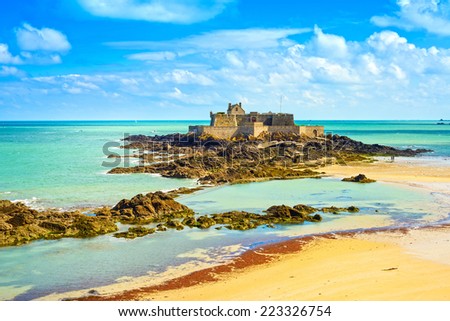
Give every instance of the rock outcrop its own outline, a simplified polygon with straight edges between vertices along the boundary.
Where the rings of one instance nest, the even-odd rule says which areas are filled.
[[[28,207],[22,203],[16,203],[6,200],[0,200],[0,246],[18,245],[27,243],[34,240],[43,239],[57,239],[65,237],[71,237],[80,238],[91,237],[117,231],[117,227],[113,220],[106,217],[96,217],[88,216],[78,211],[68,212],[60,212],[51,210],[45,211],[37,211]]]
[[[142,237],[156,232],[156,228],[149,228],[142,226],[139,226],[135,227],[131,227],[125,232],[115,233],[113,236],[117,238],[122,238],[133,239],[137,237]]]
[[[377,181],[369,178],[368,178],[363,174],[359,174],[356,176],[354,176],[347,178],[342,179],[342,181],[348,182],[365,183],[372,183]]]
[[[327,213],[338,214],[342,212],[356,213],[359,212],[359,208],[354,206],[346,207],[347,208],[339,207],[332,206],[330,207],[325,207],[320,209],[323,213]]]
[[[290,133],[264,133],[257,137],[241,135],[230,140],[218,139],[207,135],[197,136],[192,133],[186,134],[173,134],[161,136],[148,136],[140,135],[127,137],[123,149],[138,149],[140,153],[132,156],[141,158],[141,165],[132,167],[117,167],[110,170],[109,174],[134,173],[156,173],[165,177],[182,178],[193,178],[204,184],[240,183],[268,179],[284,179],[310,177],[320,177],[322,172],[313,170],[329,163],[337,163],[342,164],[351,161],[371,161],[371,156],[381,155],[404,156],[412,156],[431,151],[426,149],[413,150],[409,149],[403,150],[377,144],[371,145],[356,141],[344,136],[337,135],[318,138],[310,138]]]
[[[158,222],[165,221],[169,219],[189,217],[195,213],[186,206],[174,200],[173,197],[165,193],[158,191],[159,192],[149,193],[145,195],[139,194],[130,199],[123,199],[118,203],[109,211],[111,216],[119,221],[124,223],[145,224],[153,222]],[[106,209],[102,209],[95,214],[102,216],[108,213]]]
[[[0,246],[20,245],[38,239],[56,239],[67,237],[87,238],[118,231],[116,223],[137,224],[124,232],[115,233],[114,237],[131,239],[165,231],[169,229],[182,230],[186,227],[192,228],[207,229],[213,227],[220,229],[224,227],[231,230],[245,230],[254,229],[260,226],[274,227],[278,224],[302,224],[306,221],[315,223],[322,221],[322,216],[316,212],[332,213],[336,214],[340,212],[356,212],[360,210],[353,206],[347,208],[329,207],[319,209],[303,204],[299,204],[292,207],[284,205],[275,205],[270,207],[262,214],[239,211],[196,216],[190,208],[174,200],[173,197],[182,193],[189,193],[190,189],[179,189],[168,193],[158,192],[137,195],[129,199],[123,199],[111,208],[103,207],[94,211],[95,216],[88,216],[78,211],[68,212],[60,212],[52,210],[44,211],[36,211],[23,204],[0,200]]]

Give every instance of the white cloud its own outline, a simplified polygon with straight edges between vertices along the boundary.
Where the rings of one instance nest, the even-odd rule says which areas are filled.
[[[82,88],[76,87],[74,87],[66,83],[64,83],[62,87],[65,92],[72,94],[81,94],[83,92]]]
[[[285,47],[294,43],[287,41],[289,36],[296,35],[307,32],[311,32],[309,28],[298,29],[261,29],[255,28],[253,29],[227,30],[220,30],[203,34],[198,36],[187,38],[183,41],[187,46],[205,50],[233,50],[246,49],[244,50],[255,49],[272,48],[281,46]]]
[[[66,52],[71,49],[71,46],[67,39],[65,35],[59,31],[53,29],[47,28],[37,29],[26,23],[24,23],[22,27],[17,29],[16,32],[17,41],[20,48],[25,51],[36,51],[59,52]]]
[[[58,54],[50,54],[47,52],[32,52],[34,53],[23,51],[25,52],[21,52],[21,57],[23,61],[24,64],[45,65],[58,64],[62,63],[62,59],[60,55]]]
[[[179,88],[175,87],[173,91],[174,92],[169,93],[168,95],[174,98],[179,99],[183,98],[185,96]]]
[[[314,31],[315,36],[312,41],[313,48],[317,53],[320,56],[328,58],[343,58],[347,57],[348,53],[348,49],[346,41],[344,37],[336,35],[330,34],[325,34],[319,27],[315,26]]]
[[[308,69],[310,69],[314,79],[320,82],[326,81],[324,82],[346,83],[359,82],[359,78],[357,72],[356,72],[344,65],[333,62],[321,57],[312,57],[307,59],[311,67]]]
[[[157,76],[154,78],[156,82],[160,83],[163,82],[172,82],[176,84],[196,84],[204,86],[208,86],[213,84],[213,81],[209,78],[201,74],[196,74],[187,70],[181,70],[177,69],[165,74],[161,76]]]
[[[450,36],[450,5],[448,0],[398,0],[397,4],[400,10],[393,16],[383,15],[385,16],[375,16],[370,19],[375,24],[381,27],[387,27],[392,26],[401,28],[406,30],[423,29],[431,33],[446,36]]]
[[[139,81],[133,78],[124,78],[120,80],[121,83],[126,86],[137,86],[139,85]]]
[[[376,76],[380,74],[382,72],[381,71],[376,61],[376,60],[375,56],[371,53],[366,53],[368,54],[364,54],[360,57],[362,64],[362,68],[364,68],[371,74]]]
[[[184,51],[188,50],[197,52],[201,51],[228,50],[244,50],[283,47],[290,46],[296,44],[288,39],[289,36],[310,32],[310,28],[284,29],[266,29],[252,28],[250,29],[224,30],[218,30],[188,37],[186,38],[160,42],[154,41],[109,42],[105,44],[118,49],[143,50],[168,51]]]
[[[391,50],[396,51],[404,49],[414,49],[415,46],[411,44],[407,44],[407,39],[399,36],[396,32],[390,31],[381,31],[383,32],[373,34],[368,38],[367,43],[373,48],[377,51],[383,52]]]
[[[15,67],[9,66],[1,66],[0,71],[0,76],[10,76],[21,77],[25,76],[25,73]]]
[[[5,64],[20,64],[23,62],[22,61],[19,56],[14,56],[9,52],[9,48],[7,44],[0,43],[0,63]]]
[[[51,55],[50,57],[50,61],[55,64],[59,64],[62,63],[62,59],[61,58],[59,55]]]
[[[62,89],[62,91],[72,94],[76,94],[89,93],[91,94],[96,93],[105,94],[101,87],[101,85],[112,80],[112,79],[116,80],[119,78],[114,76],[109,76],[95,75],[95,76],[75,74],[69,74],[65,75],[53,76],[42,77],[38,77],[30,78],[31,82],[38,83],[41,87],[45,87],[45,89],[58,90]]]
[[[163,0],[165,1],[156,0],[78,0],[81,6],[91,14],[97,16],[113,18],[171,23],[179,23],[186,24],[209,20],[224,11],[227,5],[234,0],[191,0],[187,1],[179,0]]]
[[[305,90],[302,94],[302,97],[306,100],[310,101],[313,104],[317,106],[320,106],[324,104],[325,100],[322,93],[318,92],[313,92],[309,90]]]
[[[227,52],[226,55],[227,60],[234,66],[241,68],[245,67],[244,66],[244,63],[241,61],[236,52]]]
[[[82,88],[90,90],[99,90],[100,88],[96,84],[89,82],[79,81],[75,81],[73,85],[79,88]]]
[[[404,71],[397,65],[393,63],[388,67],[390,67],[389,70],[397,79],[401,80],[406,79],[406,75]]]
[[[152,61],[167,61],[175,59],[177,55],[173,52],[166,51],[163,51],[159,52],[147,52],[139,53],[128,55],[126,57],[131,60]]]

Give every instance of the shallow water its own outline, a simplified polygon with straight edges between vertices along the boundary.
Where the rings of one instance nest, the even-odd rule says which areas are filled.
[[[0,249],[0,296],[5,299],[28,300],[55,292],[63,292],[109,284],[126,276],[142,276],[154,271],[160,273],[172,266],[181,266],[189,262],[210,263],[218,259],[223,260],[221,249],[225,246],[240,244],[239,248],[231,255],[260,244],[283,240],[289,237],[334,231],[376,227],[418,224],[428,216],[439,215],[422,206],[432,202],[432,195],[413,189],[406,189],[388,184],[374,184],[368,185],[344,183],[334,179],[304,179],[302,180],[274,181],[252,184],[227,186],[220,188],[213,188],[180,198],[181,202],[190,206],[199,213],[208,213],[235,209],[260,212],[271,205],[278,204],[294,205],[300,203],[317,206],[328,206],[333,205],[344,206],[355,205],[361,207],[361,212],[356,214],[324,214],[324,221],[318,224],[308,223],[295,226],[278,226],[274,229],[263,227],[249,231],[231,231],[224,229],[170,231],[132,240],[117,239],[109,235],[88,239],[66,239],[54,241],[40,241],[24,246]],[[185,254],[204,250],[204,256],[196,258]],[[24,290],[20,295],[11,296],[11,287]],[[346,195],[346,200],[337,200],[333,195]],[[48,275],[57,275],[57,278],[49,278]]]
[[[144,124],[125,122],[8,122],[0,124],[0,198],[23,201],[35,207],[92,207],[104,205],[112,205],[122,198],[130,197],[138,193],[196,185],[193,180],[171,179],[146,175],[107,175],[106,172],[112,168],[103,166],[103,162],[109,162],[102,147],[113,141],[118,141],[128,134],[150,133],[157,130],[158,135],[185,130],[186,124],[179,125],[175,122],[155,122]]]

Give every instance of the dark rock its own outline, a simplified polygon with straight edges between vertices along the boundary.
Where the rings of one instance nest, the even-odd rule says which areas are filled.
[[[102,217],[102,216],[106,217],[110,217],[112,216],[111,209],[107,207],[104,207],[97,209],[94,211],[96,215],[97,216]]]
[[[179,230],[183,230],[184,228],[183,224],[180,222],[176,220],[173,220],[169,219],[165,224],[166,227],[169,228]]]
[[[367,178],[364,174],[360,174],[356,176],[354,176],[347,178],[342,179],[342,181],[349,182],[366,183],[372,183],[377,181],[372,179]]]
[[[183,219],[182,224],[183,224],[190,227],[197,227],[199,224],[195,218],[196,217],[188,217]]]
[[[344,207],[338,207],[333,206],[329,207],[325,207],[319,210],[323,212],[323,213],[327,213],[338,214],[341,212],[345,212],[354,213],[359,212],[359,208],[355,207],[356,206]]]
[[[156,232],[156,228],[149,228],[141,226],[136,226],[138,227],[130,227],[127,232],[114,233],[116,234],[112,235],[117,238],[124,238],[133,239],[137,237],[142,237]]]
[[[188,217],[193,215],[193,211],[186,206],[174,200],[173,197],[162,192],[156,192],[152,193],[149,193],[145,195],[139,194],[130,199],[123,199],[111,209],[112,216],[119,217],[120,221],[129,222],[160,222],[167,219]]]
[[[321,222],[322,220],[322,216],[319,214],[314,214],[316,215],[311,216],[313,215],[308,215],[306,218],[307,221],[312,222]]]
[[[167,227],[162,223],[158,224],[156,227],[157,231],[167,231]]]
[[[290,219],[294,217],[304,219],[306,218],[306,214],[294,208],[284,205],[275,205],[277,206],[272,206],[266,210],[267,216],[285,219]]]
[[[316,208],[307,205],[299,204],[297,205],[295,205],[294,208],[295,209],[300,212],[304,215],[306,215],[314,213],[318,211]]]
[[[72,231],[71,233],[67,233],[69,236],[81,238],[92,237],[99,235],[117,231],[118,228],[114,222],[110,220],[95,217],[91,217],[80,215],[73,223],[70,227]]]
[[[39,226],[43,228],[47,229],[54,232],[61,233],[65,233],[67,229],[67,224],[65,224],[61,222],[44,221],[40,223],[39,222]]]
[[[203,187],[199,187],[191,188],[181,187],[179,188],[168,192],[165,194],[173,198],[180,196],[178,195],[191,194],[197,191],[202,190],[205,188]]]
[[[213,218],[206,216],[201,216],[197,218],[197,226],[202,229],[206,229],[216,224],[216,222]]]
[[[90,295],[99,296],[100,294],[97,290],[93,289],[91,290],[89,290],[88,293]]]
[[[116,231],[117,227],[112,219],[105,217],[89,217],[77,211],[73,212],[61,212],[50,210],[38,212],[21,203],[16,203],[0,200],[0,246],[5,246],[18,245],[41,239],[58,239],[64,237],[91,237]]]
[[[35,219],[34,215],[29,213],[15,213],[17,214],[13,214],[13,216],[6,222],[8,223],[15,227],[21,226],[33,223]]]

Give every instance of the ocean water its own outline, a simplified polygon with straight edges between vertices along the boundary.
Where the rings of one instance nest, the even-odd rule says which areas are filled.
[[[170,179],[146,175],[105,175],[111,168],[102,164],[109,161],[106,157],[109,151],[118,151],[111,147],[106,147],[118,142],[129,134],[164,134],[187,131],[187,122],[147,122],[143,123],[127,122],[0,122],[0,199],[22,200],[35,207],[54,207],[59,208],[82,207],[94,207],[104,205],[112,205],[122,198],[130,197],[138,193],[196,185],[195,181],[183,179]]]
[[[434,152],[421,156],[424,157],[430,156],[439,157],[446,157],[450,156],[450,122],[445,122],[446,125],[437,125],[438,121],[407,121],[397,120],[395,121],[322,121],[316,122],[325,126],[325,131],[330,133],[348,136],[356,140],[359,140],[369,144],[380,144],[392,146],[400,148],[410,148],[414,149],[421,148],[425,148],[434,150]],[[317,123],[315,122],[298,122],[304,124]]]
[[[278,226],[274,229],[261,227],[253,231],[197,230],[170,231],[132,240],[115,239],[109,235],[88,239],[66,239],[54,241],[39,241],[19,247],[0,248],[0,300],[28,300],[55,293],[94,288],[117,282],[124,283],[131,277],[151,276],[151,280],[157,280],[171,270],[182,270],[191,264],[195,266],[214,264],[240,253],[246,249],[296,236],[338,231],[390,226],[414,226],[448,219],[448,205],[435,195],[415,188],[383,183],[364,185],[343,183],[335,178],[276,181],[208,188],[194,194],[181,196],[178,200],[201,214],[237,210],[261,212],[269,206],[277,204],[294,205],[300,203],[316,206],[358,206],[362,211],[357,214],[325,215],[321,224],[306,223],[298,226]],[[101,164],[107,160],[103,146],[116,142],[128,134],[163,134],[186,131],[189,124],[207,124],[207,121],[149,121],[145,122],[117,121],[94,122],[0,122],[0,199],[21,200],[35,207],[80,208],[114,204],[122,198],[145,192],[197,185],[194,180],[161,178],[155,175],[107,175],[108,168]],[[450,156],[450,125],[438,125],[430,121],[349,121],[313,121],[325,125],[327,132],[348,136],[369,143],[377,143],[409,148],[429,148],[436,151],[421,158],[446,165]]]

